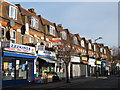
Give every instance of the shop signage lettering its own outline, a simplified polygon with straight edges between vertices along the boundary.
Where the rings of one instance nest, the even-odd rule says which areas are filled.
[[[39,49],[38,54],[38,56],[46,57],[51,58],[56,58],[56,56],[55,52],[48,51],[44,50],[46,51],[40,51]]]
[[[30,53],[34,54],[35,52],[35,48],[33,47],[23,45],[11,43],[10,46],[10,48],[4,48],[4,50],[13,51],[17,52]]]

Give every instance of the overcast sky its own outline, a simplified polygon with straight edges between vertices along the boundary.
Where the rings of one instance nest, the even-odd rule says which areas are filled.
[[[104,38],[102,39],[97,41],[97,43],[104,43],[104,45],[108,45],[110,47],[117,46],[118,44],[118,6],[117,8],[118,3],[116,2],[12,2],[13,4],[17,4],[17,3],[21,4],[22,7],[26,9],[33,8],[34,8],[36,13],[40,15],[46,19],[54,23],[58,24],[62,24],[64,29],[69,29],[71,33],[75,34],[76,33],[80,33],[78,34],[82,37],[84,37],[87,39],[92,39],[93,43],[94,41],[94,40],[100,36]]]

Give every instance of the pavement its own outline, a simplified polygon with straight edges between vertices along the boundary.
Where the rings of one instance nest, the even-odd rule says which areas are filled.
[[[41,89],[39,88],[46,89],[50,89],[54,90],[52,89],[65,88],[119,88],[120,81],[120,77],[115,76],[112,76],[108,77],[101,77],[95,78],[97,77],[92,77],[82,78],[70,79],[70,83],[66,83],[66,81],[64,80],[60,80],[62,81],[55,82],[44,84],[39,84],[31,83],[22,85],[18,85],[13,87],[4,87],[3,90],[7,88],[8,89],[19,89],[17,88],[22,89],[39,89],[37,88]]]

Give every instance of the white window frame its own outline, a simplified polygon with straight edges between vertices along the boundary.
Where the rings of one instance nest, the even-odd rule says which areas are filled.
[[[106,54],[106,49],[104,49],[104,54]]]
[[[40,43],[40,39],[41,38],[37,37],[37,43]]]
[[[30,43],[34,43],[34,36],[30,35]]]
[[[2,32],[2,38],[6,38],[5,37],[6,30],[5,27],[0,28],[3,30],[4,30],[4,36]]]
[[[85,47],[85,43],[84,40],[81,40],[81,46],[84,47]]]
[[[100,48],[100,52],[102,53],[103,52],[103,48]]]
[[[49,25],[49,33],[54,36],[55,36],[55,27],[51,25]]]
[[[94,45],[94,51],[96,51],[96,45]]]
[[[92,49],[92,47],[91,43],[88,43],[88,48],[91,49]]]
[[[78,42],[77,37],[74,36],[73,38],[74,42],[74,44],[78,45]]]
[[[67,35],[66,32],[62,31],[61,33],[62,35],[62,39],[66,40],[67,39]]]
[[[12,28],[11,35],[11,39],[10,39],[12,43],[16,43],[16,30],[13,30]]]
[[[17,8],[13,6],[9,5],[9,17],[15,20],[17,20]]]
[[[36,29],[38,29],[39,21],[38,19],[32,16],[31,17],[31,27],[32,27]]]

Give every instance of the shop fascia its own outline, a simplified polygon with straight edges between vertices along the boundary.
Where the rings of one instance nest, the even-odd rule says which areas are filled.
[[[83,63],[84,64],[88,64],[89,62],[88,63],[89,57],[88,55],[83,55],[85,56],[80,56],[82,64]]]
[[[35,54],[35,47],[34,47],[23,45],[12,43],[10,43],[10,48],[4,48],[4,50],[9,51],[17,52],[29,54]]]
[[[71,56],[71,62],[78,63],[80,63],[80,57],[76,56]]]
[[[89,58],[89,63],[87,64],[93,67],[97,66],[95,64],[95,59],[93,58]]]
[[[56,56],[55,52],[44,50],[38,50],[38,57],[51,58],[55,60],[57,59]]]

